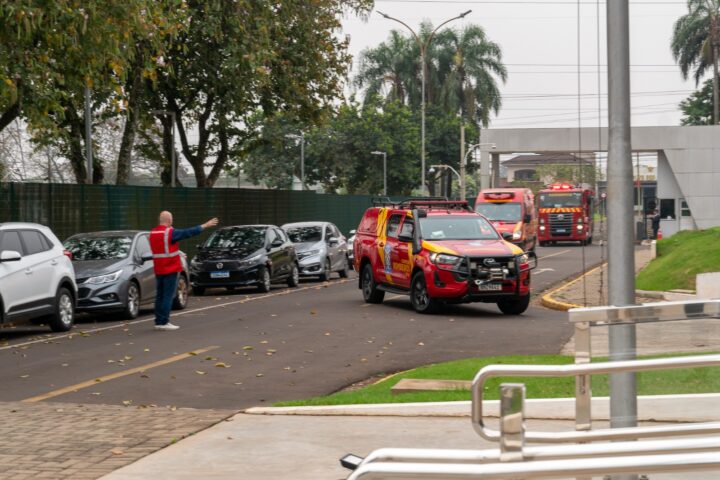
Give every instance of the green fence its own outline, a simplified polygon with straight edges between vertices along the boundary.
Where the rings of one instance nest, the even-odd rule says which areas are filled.
[[[310,192],[246,189],[201,189],[98,185],[24,184],[0,184],[0,222],[15,221],[34,222],[50,226],[61,240],[80,232],[126,229],[149,229],[155,226],[158,213],[162,210],[169,210],[174,214],[176,227],[196,225],[212,217],[219,217],[222,225],[257,224],[270,224],[281,225],[288,222],[320,220],[334,222],[346,236],[350,230],[356,228],[363,213],[371,204],[371,196],[318,194]],[[190,254],[195,252],[190,244],[182,246]]]

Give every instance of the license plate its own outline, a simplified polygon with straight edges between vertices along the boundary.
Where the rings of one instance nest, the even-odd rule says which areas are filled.
[[[476,281],[476,284],[479,291],[501,291],[502,289],[502,284],[498,283],[480,283],[480,281]]]
[[[231,277],[229,271],[217,271],[215,272],[211,272],[210,274],[210,278],[215,279],[227,278]]]
[[[565,233],[566,231],[566,229],[557,229],[556,232],[559,233]]]

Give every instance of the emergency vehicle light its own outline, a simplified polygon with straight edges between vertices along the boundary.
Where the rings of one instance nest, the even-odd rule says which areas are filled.
[[[562,184],[552,184],[550,187],[551,190],[569,190],[575,188],[573,185],[565,183],[560,183]]]
[[[515,195],[514,194],[513,192],[488,192],[490,193],[485,193],[484,195],[486,199],[499,200],[506,200],[513,199]]]

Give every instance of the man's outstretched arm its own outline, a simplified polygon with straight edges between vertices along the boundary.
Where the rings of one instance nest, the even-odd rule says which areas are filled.
[[[217,218],[213,218],[201,225],[196,226],[185,229],[173,229],[173,232],[171,242],[176,243],[180,241],[200,234],[204,230],[216,226],[219,222]]]

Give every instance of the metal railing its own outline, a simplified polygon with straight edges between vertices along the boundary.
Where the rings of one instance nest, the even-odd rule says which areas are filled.
[[[360,462],[349,479],[410,478],[456,479],[549,478],[596,475],[704,471],[720,469],[720,436],[702,438],[626,441],[648,438],[716,434],[720,433],[720,422],[711,422],[642,427],[591,430],[590,375],[719,366],[720,355],[708,355],[595,363],[591,365],[590,330],[592,326],[720,318],[720,301],[689,302],[666,302],[624,307],[601,307],[570,310],[570,320],[575,326],[576,361],[575,365],[490,365],[479,371],[472,384],[472,426],[486,440],[499,442],[499,449],[485,450],[417,449],[381,449],[373,452]],[[525,387],[521,384],[502,384],[500,394],[500,431],[489,428],[483,418],[483,393],[486,381],[494,377],[576,377],[576,432],[526,432],[524,419]],[[548,443],[586,443],[563,445],[525,447],[525,441]],[[609,440],[614,443],[590,444],[586,442]]]

